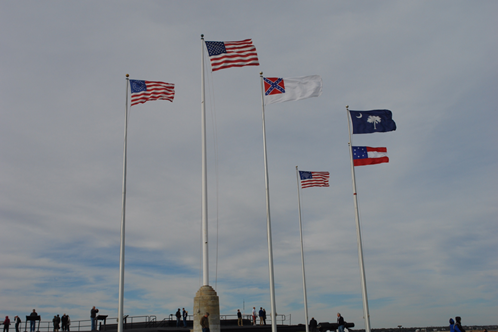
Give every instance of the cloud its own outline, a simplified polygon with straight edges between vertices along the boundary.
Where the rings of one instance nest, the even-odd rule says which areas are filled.
[[[229,69],[211,73],[206,69],[210,283],[217,290],[222,314],[235,314],[237,308],[270,307],[263,152],[260,75],[288,77],[320,74],[325,85],[320,98],[270,105],[265,108],[277,312],[294,323],[304,323],[301,255],[295,170],[329,170],[331,187],[301,190],[304,251],[309,313],[319,321],[333,321],[337,311],[359,328],[364,327],[349,154],[346,104],[352,109],[390,108],[399,129],[393,133],[352,136],[354,145],[387,146],[390,163],[355,168],[371,321],[373,327],[445,325],[448,317],[461,316],[468,325],[492,324],[497,307],[496,268],[496,144],[496,40],[493,27],[496,4],[492,2],[390,2],[358,4],[345,2],[271,2],[237,3],[220,1],[194,6],[171,2],[97,2],[65,3],[54,1],[40,5],[0,4],[3,53],[0,88],[1,128],[0,252],[2,312],[15,317],[36,308],[44,321],[56,314],[68,313],[73,321],[86,319],[93,304],[110,317],[117,317],[126,76],[176,83],[174,103],[155,101],[132,107],[129,111],[126,212],[125,314],[156,315],[160,320],[181,307],[191,311],[194,295],[202,283],[201,226],[200,39],[230,41],[252,37],[262,66]]]

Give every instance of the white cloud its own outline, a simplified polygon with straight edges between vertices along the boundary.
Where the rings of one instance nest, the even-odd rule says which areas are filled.
[[[457,1],[399,3],[299,2],[211,2],[194,7],[178,2],[93,2],[69,3],[53,1],[26,7],[17,3],[0,3],[0,18],[2,53],[0,92],[0,140],[0,217],[3,225],[0,234],[0,311],[15,317],[36,307],[43,320],[67,312],[73,320],[86,319],[93,304],[112,317],[117,316],[117,307],[125,89],[125,73],[136,79],[159,80],[176,83],[175,102],[149,102],[131,108],[128,135],[125,314],[167,316],[181,306],[191,310],[193,298],[202,281],[200,223],[201,210],[200,69],[201,33],[209,40],[235,40],[253,38],[262,66],[223,70],[207,74],[210,282],[218,292],[222,314],[232,314],[244,305],[270,308],[259,71],[281,77],[320,74],[325,84],[322,97],[267,106],[266,116],[277,312],[292,316],[292,323],[304,323],[295,168],[331,171],[331,188],[312,188],[301,191],[309,314],[319,321],[332,321],[337,310],[362,329],[361,294],[348,148],[346,105],[353,109],[391,108],[398,128],[394,133],[353,136],[353,145],[387,146],[391,163],[356,168],[357,184],[372,327],[445,325],[449,317],[462,316],[465,325],[492,324],[497,307],[496,264],[496,138],[496,51],[494,2],[468,3]]]

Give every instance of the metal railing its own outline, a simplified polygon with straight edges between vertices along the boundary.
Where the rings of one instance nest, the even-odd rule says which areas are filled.
[[[277,314],[276,317],[276,321],[277,325],[283,325],[284,323],[287,319],[286,315],[281,315]],[[220,315],[220,321],[225,320],[237,320],[237,315],[235,314],[233,315]],[[243,320],[248,320],[252,322],[252,314],[243,314],[242,317]],[[271,316],[267,313],[266,320],[266,324],[269,325],[271,324]],[[259,325],[260,323],[259,317],[256,317],[256,325]],[[289,315],[289,321],[288,325],[291,325],[290,321],[291,315]]]
[[[143,316],[128,316],[128,315],[124,317],[124,328],[140,327],[136,325],[140,325],[142,327],[154,327],[156,323],[157,319],[155,315]],[[70,324],[67,331],[91,331],[91,320],[90,319],[86,320],[71,320]],[[117,323],[117,318],[107,318],[104,325],[101,320],[97,321],[97,331],[104,331],[107,329],[112,330],[116,329]],[[38,325],[37,321],[35,328],[36,332],[51,332],[55,331],[54,326],[52,321],[40,321]],[[24,332],[30,331],[29,324],[28,325]],[[60,329],[58,330],[62,332],[64,330]]]
[[[145,327],[159,327],[168,325],[170,321],[176,321],[174,314],[170,314],[158,323],[156,315],[130,316],[128,315],[124,316],[123,328],[127,329]],[[67,331],[91,331],[91,319],[85,320],[71,320]],[[97,321],[97,331],[113,330],[117,330],[117,317],[112,318],[107,318],[105,324],[101,320]],[[35,332],[54,332],[53,321],[41,321],[35,325]],[[277,325],[284,325],[284,322],[291,326],[291,315],[288,315],[289,321],[287,322],[287,315],[276,315]],[[237,320],[237,314],[231,315],[220,315],[220,321],[231,320]],[[245,314],[241,317],[246,321],[252,322],[252,315],[248,314]],[[266,321],[267,326],[271,324],[271,318],[268,314]],[[186,320],[191,322],[193,318],[193,315],[188,315]],[[27,322],[25,332],[30,331],[29,322]],[[256,325],[259,325],[259,316],[256,321]],[[62,332],[62,328],[58,330]]]

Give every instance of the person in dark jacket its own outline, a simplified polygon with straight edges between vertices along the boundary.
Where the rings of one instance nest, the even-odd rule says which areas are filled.
[[[260,309],[258,313],[260,320],[260,324],[258,325],[263,325],[264,312],[262,307],[260,307]]]
[[[181,318],[182,315],[181,314],[180,308],[179,307],[175,315],[176,317],[176,327],[179,327],[180,326]]]
[[[242,313],[241,314],[240,309],[238,309],[237,312],[238,326],[243,326]]]
[[[93,308],[91,310],[91,331],[96,330],[96,315],[99,311],[94,305]]]
[[[61,327],[62,331],[67,331],[67,314],[66,316],[65,312],[61,318]]]
[[[39,317],[38,316],[34,308],[32,312],[30,315],[29,315],[31,319],[30,322],[30,332],[34,332],[35,331],[36,323],[35,318]]]
[[[455,332],[465,332],[465,331],[462,326],[461,323],[461,317],[457,316],[455,318],[456,323],[455,326]]]
[[[201,328],[202,326],[202,332],[210,332],[209,325],[209,313],[205,312],[207,313],[201,318],[200,322]]]
[[[311,319],[309,324],[310,330],[312,332],[316,332],[317,330],[317,322],[314,318],[313,316],[312,319]]]
[[[339,312],[338,314],[337,312],[337,320],[338,328],[339,332],[344,332],[344,326],[345,324],[344,319]]]
[[[186,309],[184,307],[182,311],[183,323],[183,324],[186,329],[187,325],[188,311],[184,310]]]

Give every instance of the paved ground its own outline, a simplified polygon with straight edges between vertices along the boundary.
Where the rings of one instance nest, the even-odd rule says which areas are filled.
[[[224,326],[222,324],[221,329],[222,332],[229,332],[233,331],[240,332],[271,332],[271,325],[261,326],[230,326],[232,325]],[[149,328],[142,328],[124,329],[125,332],[191,332],[193,327],[182,328],[184,327],[163,327],[157,328],[151,327]],[[304,332],[306,329],[304,325],[278,325],[277,328],[278,332]],[[115,332],[117,329],[109,329],[109,328],[105,331],[111,332]],[[73,332],[80,332],[78,331],[70,331]]]

